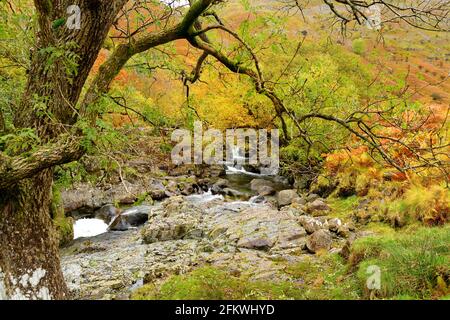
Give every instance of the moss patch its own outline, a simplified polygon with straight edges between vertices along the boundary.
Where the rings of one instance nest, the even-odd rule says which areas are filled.
[[[250,281],[245,277],[236,277],[223,270],[208,266],[196,269],[196,270],[184,275],[176,275],[171,277],[167,280],[159,287],[153,284],[148,284],[138,289],[133,293],[131,298],[135,300],[240,300],[255,299],[259,300],[268,299],[297,299],[301,298],[301,292],[294,283],[282,282],[258,282]]]
[[[351,218],[353,212],[357,207],[361,199],[357,196],[349,196],[351,197],[343,198],[331,197],[327,199],[327,202],[332,209],[329,216],[340,218],[344,220],[347,220]]]
[[[53,199],[52,204],[51,211],[53,222],[57,235],[60,247],[68,243],[73,240],[74,235],[73,226],[73,219],[70,217],[66,217],[65,214],[62,202],[61,195],[57,187],[54,187],[52,193],[53,191]]]
[[[302,283],[302,299],[326,300],[331,299],[343,299],[348,300],[359,299],[362,292],[358,286],[357,280],[352,274],[348,272],[348,267],[345,261],[337,254],[325,253],[318,257],[308,257],[303,261],[299,263],[287,266],[286,273],[298,281]]]

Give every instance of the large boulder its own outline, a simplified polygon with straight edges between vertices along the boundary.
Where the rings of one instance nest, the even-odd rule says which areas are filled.
[[[324,215],[329,211],[331,210],[329,206],[321,199],[317,199],[307,204],[307,212],[311,214],[318,215]]]
[[[278,206],[281,207],[289,205],[293,203],[301,203],[302,199],[298,194],[296,190],[290,189],[292,190],[283,190],[279,192],[278,191],[277,198]]]
[[[95,218],[103,220],[106,224],[110,224],[113,219],[120,213],[120,210],[116,208],[113,204],[107,204],[102,207],[96,211],[95,212]]]
[[[299,222],[307,232],[309,234],[311,234],[321,229],[323,229],[323,223],[319,220],[312,217],[306,216],[300,216],[298,219]]]
[[[337,231],[342,225],[342,221],[338,218],[332,218],[328,220],[328,224],[329,228],[330,231],[337,232]]]
[[[183,197],[171,197],[164,202],[160,207],[154,209],[149,216],[149,221],[143,228],[141,231],[141,235],[144,242],[148,244],[161,241],[188,239],[197,239],[202,237],[204,232],[202,228],[202,222],[204,214],[203,210],[194,204],[186,201]]]
[[[109,230],[114,231],[123,231],[127,230],[132,227],[136,227],[142,225],[147,221],[152,208],[151,206],[146,206],[137,206],[124,211],[119,215],[114,218],[108,228]]]
[[[309,251],[313,253],[315,253],[319,251],[320,250],[328,250],[331,248],[332,240],[331,234],[326,230],[321,229],[315,232],[308,237],[306,241],[306,246]]]
[[[113,203],[126,204],[133,204],[136,200],[136,195],[145,194],[147,188],[144,183],[131,183],[127,181],[122,181],[124,182],[104,189],[98,188],[86,183],[77,184],[75,188],[68,190],[63,190],[61,193],[65,212],[70,212],[70,215],[76,218],[81,218],[93,215],[95,210],[100,208],[105,205]]]
[[[221,194],[221,193],[223,189],[228,187],[229,185],[229,181],[225,179],[220,178],[212,185],[211,190],[212,194]]]
[[[176,217],[169,217],[162,219],[155,219],[147,226],[143,229],[141,233],[144,243],[150,244],[156,242],[164,241],[185,239],[192,238],[200,238],[204,232],[195,229],[198,221],[194,218],[188,215],[180,215]]]
[[[271,196],[275,194],[276,192],[276,191],[273,187],[269,186],[264,186],[260,188],[259,187],[258,194],[260,196]]]
[[[153,179],[152,179],[149,184],[147,194],[150,195],[153,200],[161,200],[167,197],[167,194],[166,189],[164,185],[161,181]]]
[[[273,187],[273,183],[271,181],[264,179],[253,179],[250,183],[250,187],[252,191],[259,192],[259,191],[261,188],[269,186],[269,187]]]
[[[227,210],[221,210],[221,213],[216,215],[212,231],[209,234],[209,238],[215,243],[225,243],[230,244],[239,248],[267,251],[273,253],[285,250],[299,250],[304,244],[307,235],[304,229],[296,222],[295,218],[288,213],[275,210],[267,206],[260,206],[244,209],[237,214]]]

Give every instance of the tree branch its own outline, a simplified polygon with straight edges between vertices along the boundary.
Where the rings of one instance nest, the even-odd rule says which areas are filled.
[[[14,157],[10,157],[0,153],[0,190],[10,188],[22,180],[28,178],[45,169],[51,168],[51,167],[77,160],[84,154],[85,150],[82,146],[82,141],[80,137],[75,137],[70,135],[62,138],[53,144],[43,146],[28,155],[23,155]]]

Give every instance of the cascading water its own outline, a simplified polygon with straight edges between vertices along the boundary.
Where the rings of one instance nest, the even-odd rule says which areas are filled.
[[[76,220],[73,226],[74,232],[74,239],[85,237],[92,237],[97,235],[102,234],[107,232],[108,226],[103,220],[99,219],[80,219]]]
[[[194,203],[196,203],[200,204],[210,202],[214,200],[222,200],[225,198],[221,195],[213,195],[211,190],[208,190],[208,191],[202,194],[196,195],[191,195],[186,197],[186,199]]]
[[[245,157],[245,153],[240,147],[236,146],[232,146],[231,149],[232,159],[231,163],[227,163],[226,168],[226,174],[242,174],[252,176],[274,176],[278,175],[279,171],[278,167],[268,167],[260,166],[259,169],[260,173],[251,172],[246,170],[243,164],[249,163],[249,158]]]
[[[231,150],[232,150],[232,163],[227,163],[226,167],[227,173],[228,174],[244,174],[248,173],[243,166],[242,163],[245,163],[246,159],[243,153],[239,147],[235,146],[233,146]]]

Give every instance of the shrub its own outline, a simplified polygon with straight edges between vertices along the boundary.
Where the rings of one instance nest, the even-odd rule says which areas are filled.
[[[395,201],[388,205],[388,214],[391,221],[402,220],[401,226],[405,224],[416,220],[420,221],[429,226],[436,225],[444,225],[448,220],[450,209],[449,195],[450,193],[448,189],[439,185],[435,185],[428,187],[416,185],[407,190],[401,199]]]
[[[366,49],[366,45],[364,40],[362,39],[356,39],[352,42],[352,46],[353,52],[359,55],[363,55],[365,53]]]

